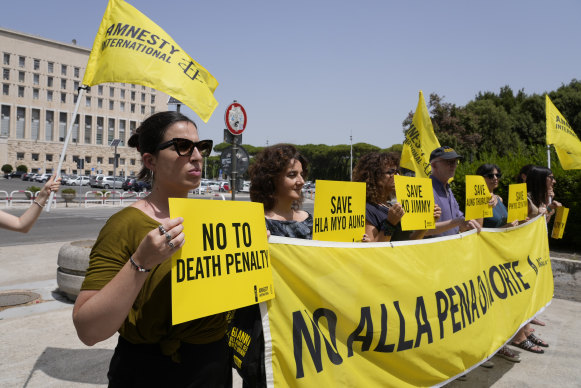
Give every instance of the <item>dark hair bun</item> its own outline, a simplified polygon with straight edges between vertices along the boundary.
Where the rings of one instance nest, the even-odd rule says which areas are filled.
[[[135,148],[138,148],[139,144],[139,135],[138,133],[134,133],[128,140],[128,146]]]

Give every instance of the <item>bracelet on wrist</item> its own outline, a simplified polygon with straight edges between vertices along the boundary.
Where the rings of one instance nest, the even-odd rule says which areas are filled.
[[[134,261],[132,256],[130,256],[129,260],[131,264],[132,267],[139,272],[141,272],[146,273],[151,271],[151,269],[147,269],[142,266],[138,264]]]
[[[41,208],[44,208],[45,205],[40,203],[35,199],[32,201]]]

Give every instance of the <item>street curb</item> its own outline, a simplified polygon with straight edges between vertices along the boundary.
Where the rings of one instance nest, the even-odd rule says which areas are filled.
[[[569,274],[574,275],[581,270],[581,261],[562,258],[555,258],[551,257],[551,262],[553,273],[565,273]]]

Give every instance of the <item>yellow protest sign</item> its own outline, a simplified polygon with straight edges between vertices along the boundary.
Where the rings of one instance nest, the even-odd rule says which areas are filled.
[[[510,223],[516,220],[520,221],[525,220],[528,214],[528,210],[527,189],[526,183],[522,183],[518,184],[509,184],[508,208],[508,212],[507,223]]]
[[[341,241],[346,242],[361,241],[365,230],[365,223],[366,185],[362,182],[352,182],[317,180],[316,182],[317,192],[315,197],[314,206],[313,240],[328,241]]]
[[[556,209],[556,214],[551,237],[555,239],[561,239],[563,235],[568,215],[569,209],[561,206]]]
[[[259,203],[203,200],[195,199],[169,198],[170,217],[184,217],[185,245],[172,256],[171,289],[172,287],[172,324],[177,324],[210,315],[246,306],[274,298],[272,276],[263,209],[263,205]]]
[[[434,210],[434,200],[432,182],[431,178],[420,178],[394,175],[396,195],[405,212],[401,220],[402,230],[412,230],[435,229],[435,222],[433,214]]]
[[[465,219],[467,220],[490,217],[493,215],[493,208],[487,204],[491,200],[491,195],[482,176],[466,175],[466,198]]]

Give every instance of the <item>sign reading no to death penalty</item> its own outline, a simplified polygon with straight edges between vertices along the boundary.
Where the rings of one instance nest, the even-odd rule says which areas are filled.
[[[172,288],[172,324],[177,324],[218,313],[254,304],[274,298],[274,293],[263,206],[258,203],[203,200],[196,199],[170,198],[170,217],[184,217],[185,245],[172,256],[171,284]]]
[[[317,192],[315,197],[314,210],[313,235],[313,240],[350,242],[361,241],[365,232],[365,219],[366,185],[362,182],[350,182],[317,180],[316,183]]]
[[[395,175],[395,187],[397,200],[402,206],[405,212],[401,220],[402,231],[415,230],[435,229],[434,208],[434,200],[432,182],[431,178],[420,178]]]
[[[522,183],[518,184],[510,184],[509,187],[508,206],[508,210],[507,223],[510,223],[516,220],[520,221],[525,220],[528,215],[528,211],[527,188],[526,183]]]
[[[493,215],[493,208],[488,204],[491,198],[491,195],[485,182],[483,176],[465,175],[466,183],[466,198],[465,219],[468,220],[490,217]]]

